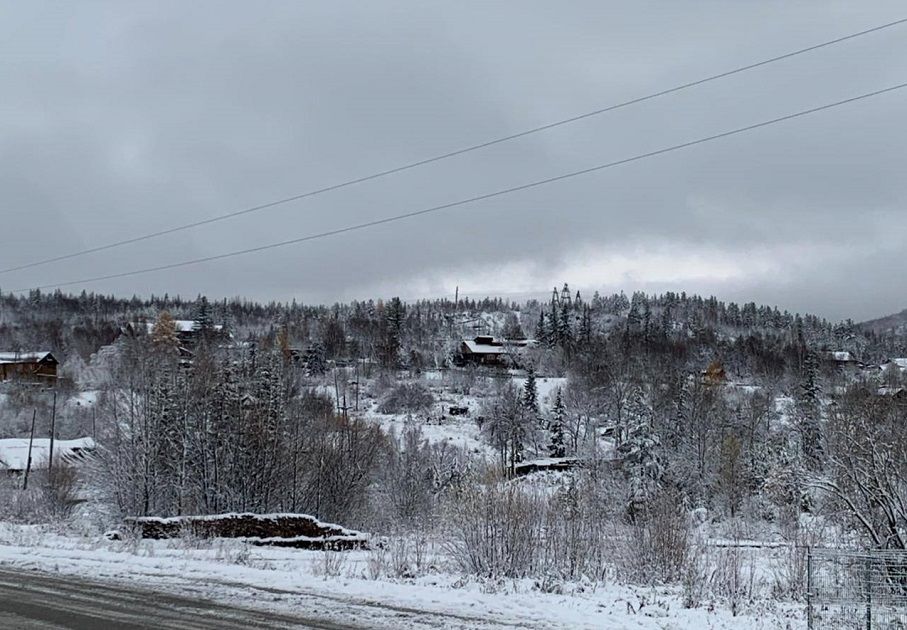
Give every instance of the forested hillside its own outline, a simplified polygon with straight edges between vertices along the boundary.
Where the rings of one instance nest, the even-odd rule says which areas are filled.
[[[626,357],[636,356],[639,349],[648,357],[671,357],[672,368],[700,368],[698,361],[719,359],[739,377],[794,376],[801,364],[803,351],[849,351],[860,361],[879,364],[889,357],[907,354],[907,337],[894,321],[897,315],[857,325],[850,321],[833,323],[812,315],[791,314],[770,306],[727,302],[685,294],[586,296],[571,293],[567,287],[554,291],[552,301],[515,303],[500,299],[426,300],[404,305],[398,298],[327,306],[292,303],[261,304],[235,299],[216,302],[164,297],[122,299],[83,292],[80,296],[36,291],[28,296],[0,295],[0,349],[41,348],[57,352],[64,362],[69,359],[87,361],[100,347],[116,341],[124,324],[136,321],[154,321],[160,312],[167,311],[174,319],[193,320],[204,301],[207,318],[226,327],[235,340],[253,340],[268,346],[280,337],[293,348],[316,349],[326,359],[358,359],[375,361],[386,367],[443,367],[449,362],[449,352],[462,337],[486,331],[506,338],[525,337],[537,339],[545,350],[532,358],[547,369],[562,374],[576,367],[595,345],[619,340]],[[391,336],[399,337],[388,346]]]
[[[685,584],[694,607],[710,592],[736,601],[741,592],[707,577],[716,539],[750,540],[755,545],[788,545],[759,587],[785,597],[802,596],[803,545],[835,540],[888,548],[907,548],[907,463],[905,368],[894,359],[907,356],[905,336],[752,304],[741,305],[686,294],[585,296],[564,286],[544,302],[511,303],[501,299],[404,302],[396,298],[329,306],[158,298],[125,300],[90,294],[0,298],[0,351],[50,351],[59,361],[58,379],[36,383],[25,378],[0,383],[1,437],[93,438],[98,447],[85,465],[32,473],[44,480],[24,492],[16,475],[5,480],[6,518],[30,522],[88,514],[98,530],[119,526],[124,517],[292,512],[403,540],[436,541],[446,560],[466,575],[599,580],[610,574],[625,582]],[[470,354],[469,349],[493,348],[491,363]],[[415,555],[400,561],[415,572]]]

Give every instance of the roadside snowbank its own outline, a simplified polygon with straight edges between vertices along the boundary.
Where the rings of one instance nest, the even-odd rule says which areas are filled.
[[[432,627],[469,628],[519,627],[547,629],[560,628],[695,629],[704,628],[744,630],[805,627],[802,611],[796,607],[756,602],[751,613],[734,618],[726,609],[683,609],[680,594],[674,589],[637,588],[614,585],[541,585],[529,580],[484,581],[462,579],[442,572],[415,579],[369,580],[369,552],[330,553],[251,547],[232,540],[191,546],[185,541],[108,541],[102,538],[74,538],[57,535],[44,528],[0,524],[0,565],[100,580],[128,582],[150,588],[272,610],[307,610],[330,620],[361,624],[366,627],[407,628]]]

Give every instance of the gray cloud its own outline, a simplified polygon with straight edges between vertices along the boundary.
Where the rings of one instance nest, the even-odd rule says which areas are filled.
[[[564,3],[273,2],[263,8],[241,3],[4,3],[0,31],[0,218],[0,267],[83,248],[287,196],[555,120],[901,17],[899,3],[800,2],[715,2]],[[546,291],[553,282],[569,281],[589,290],[693,290],[837,317],[865,318],[904,308],[907,278],[890,263],[904,257],[907,223],[904,211],[907,131],[901,119],[906,95],[898,93],[730,139],[440,214],[339,237],[175,271],[87,285],[89,289],[119,292],[234,295],[315,302],[392,293],[411,297],[450,291]],[[468,197],[682,142],[907,80],[907,27],[900,27],[652,102],[384,179],[224,223],[58,264],[0,276],[4,288],[54,283],[253,246]]]

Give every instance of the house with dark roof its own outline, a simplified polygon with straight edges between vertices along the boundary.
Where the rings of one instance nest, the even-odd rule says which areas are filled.
[[[480,335],[471,340],[465,340],[460,343],[458,362],[463,365],[506,366],[511,362],[510,355],[503,342],[490,336]]]
[[[826,360],[839,365],[847,365],[859,363],[850,351],[827,351],[825,355]]]
[[[38,379],[48,378],[52,379],[57,377],[58,360],[48,351],[13,351],[11,352],[0,352],[0,381],[10,380],[15,378]]]
[[[827,351],[822,356],[827,365],[833,366],[840,372],[851,375],[855,375],[864,367],[863,363],[856,358],[850,351]]]

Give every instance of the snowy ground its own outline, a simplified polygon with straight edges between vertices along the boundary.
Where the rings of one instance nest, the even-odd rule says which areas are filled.
[[[479,428],[472,418],[466,417],[462,419],[446,419],[442,422],[427,423],[423,421],[417,423],[424,437],[430,444],[446,442],[458,447],[461,447],[472,453],[485,453],[490,456],[494,454],[482,439]],[[393,431],[396,435],[400,435],[409,421],[407,415],[403,414],[389,415],[374,413],[366,415],[366,419],[377,424],[384,430],[388,432]]]
[[[329,620],[352,623],[371,628],[413,628],[430,627],[463,628],[539,628],[720,629],[805,628],[801,607],[753,601],[745,614],[735,617],[724,607],[682,608],[680,594],[674,589],[637,588],[615,585],[571,584],[543,590],[535,581],[473,581],[440,572],[414,579],[369,579],[372,552],[351,552],[342,554],[248,547],[232,541],[203,542],[169,541],[110,542],[102,538],[75,538],[55,534],[44,528],[0,524],[0,566],[129,583],[249,607],[301,612]]]
[[[416,421],[422,430],[424,437],[431,443],[446,442],[463,448],[472,453],[483,453],[493,458],[496,454],[482,438],[476,419],[480,414],[484,396],[480,393],[469,395],[454,392],[448,380],[454,372],[430,370],[423,374],[424,382],[432,391],[437,401],[430,412],[413,415],[409,414],[381,414],[376,409],[378,400],[363,400],[364,417],[369,421],[379,425],[382,429],[400,434],[408,422]],[[553,377],[538,377],[537,382],[539,401],[543,410],[550,410],[554,403],[554,394],[556,390],[565,386],[568,379]],[[476,392],[481,392],[483,388],[492,389],[497,379],[480,376]],[[449,407],[463,407],[469,410],[467,415],[449,416]],[[512,376],[514,387],[522,389],[526,379],[520,376]]]
[[[66,402],[67,407],[77,407],[90,408],[96,404],[100,393],[98,390],[84,390],[71,397]]]

